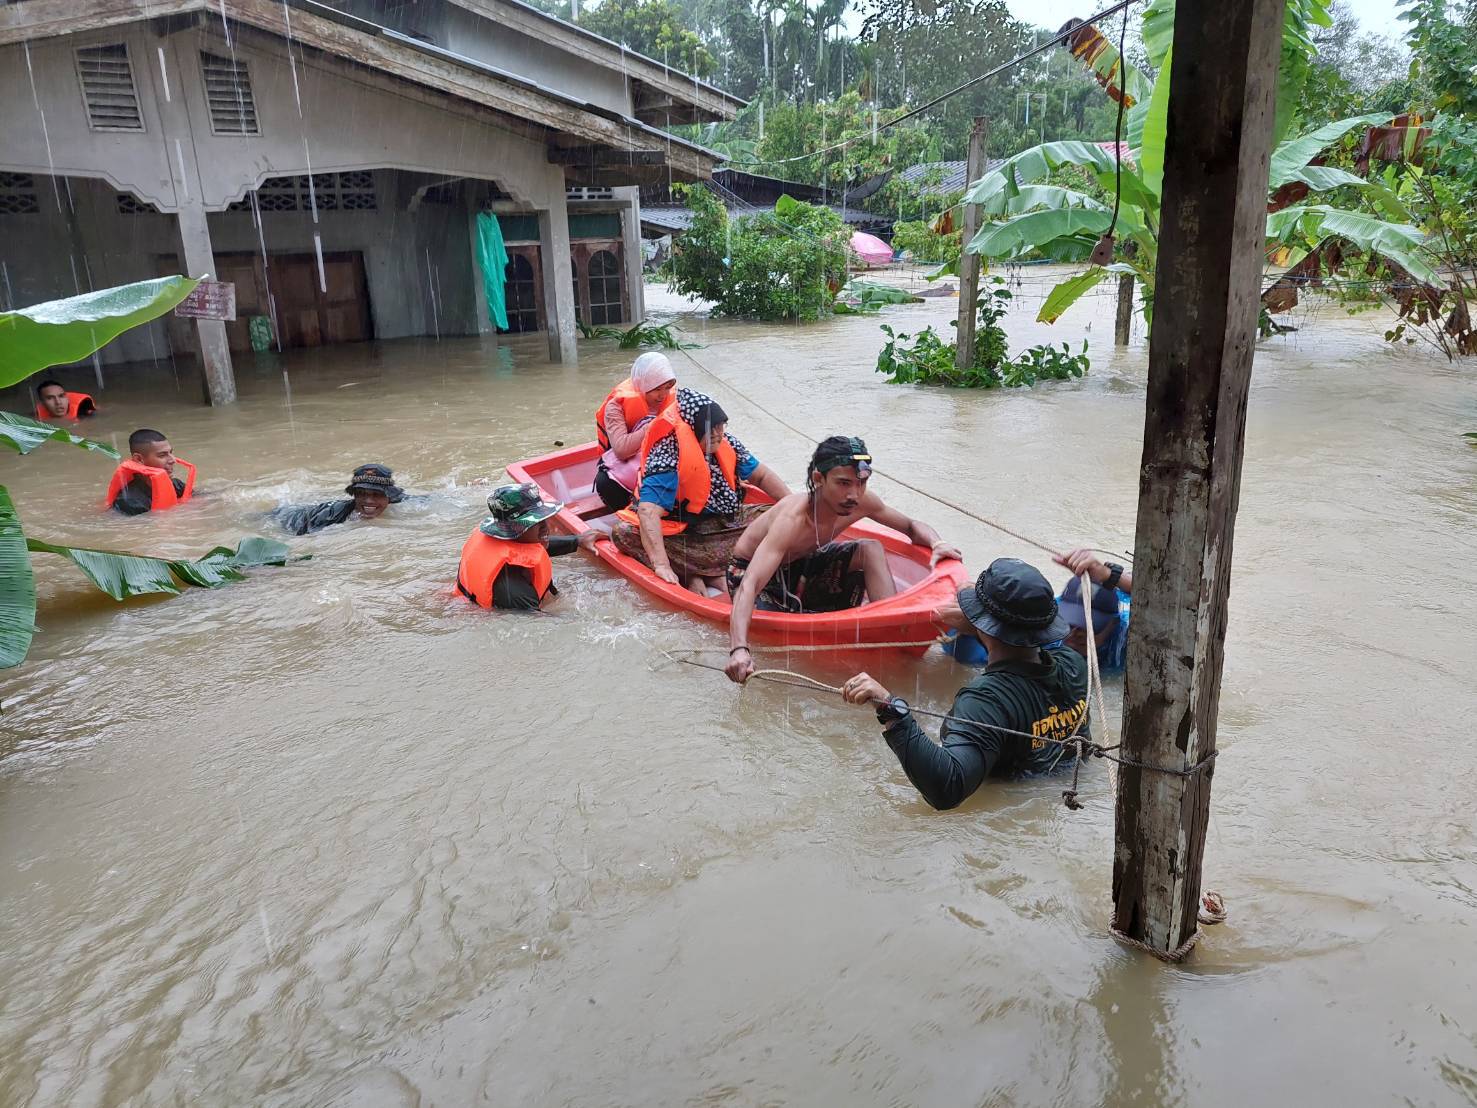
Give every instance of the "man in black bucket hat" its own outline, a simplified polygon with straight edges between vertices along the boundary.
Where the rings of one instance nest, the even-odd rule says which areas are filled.
[[[278,509],[271,514],[284,528],[294,534],[301,535],[345,522],[355,515],[364,519],[373,519],[383,515],[388,506],[406,499],[404,490],[395,484],[393,472],[389,467],[379,463],[366,463],[355,468],[344,490],[350,499],[338,499],[305,506],[289,506]]]
[[[939,809],[955,808],[988,778],[1043,772],[1070,763],[1076,752],[1064,740],[1087,731],[1087,669],[1084,657],[1058,643],[1069,631],[1048,581],[1036,568],[1016,559],[997,559],[980,575],[975,585],[958,591],[959,606],[989,651],[990,664],[958,693],[936,744],[923,732],[903,699],[894,697],[871,676],[861,672],[846,682],[841,693],[851,704],[875,703],[885,737],[911,781],[930,804]]]

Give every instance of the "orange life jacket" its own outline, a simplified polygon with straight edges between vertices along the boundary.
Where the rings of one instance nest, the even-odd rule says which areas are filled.
[[[643,473],[649,453],[658,442],[675,431],[678,459],[677,471],[678,485],[674,511],[675,515],[696,515],[702,512],[712,492],[712,477],[708,459],[695,433],[673,405],[665,409],[648,426],[640,452],[641,469]],[[738,491],[737,453],[725,437],[714,454],[722,474],[731,490]],[[687,522],[671,517],[674,513],[664,513],[668,517],[662,520],[661,531],[664,536],[679,534],[686,530]],[[639,525],[639,518],[634,509],[627,507],[616,514],[625,521]],[[639,482],[632,503],[639,501]]]
[[[510,564],[521,566],[531,572],[535,589],[542,601],[552,585],[552,561],[543,542],[524,543],[496,538],[485,534],[479,529],[473,531],[463,547],[457,578],[458,590],[482,607],[490,610],[493,606],[494,584],[504,567]]]
[[[161,468],[147,466],[130,459],[122,462],[114,472],[107,491],[106,506],[111,507],[134,476],[144,476],[149,480],[151,488],[151,511],[161,511],[175,507],[191,498],[196,474],[196,466],[182,459],[176,459],[177,464],[185,467],[187,473],[183,492],[177,493],[169,473]]]
[[[627,378],[619,384],[610,392],[597,410],[595,417],[597,439],[603,451],[611,449],[611,442],[604,423],[604,413],[611,400],[615,399],[619,400],[628,429],[634,429],[641,420],[647,417],[650,413],[644,394],[638,390],[631,379]]]
[[[69,391],[65,394],[68,402],[68,408],[65,418],[74,421],[79,418],[78,414],[81,404],[85,401],[93,404],[95,411],[96,407],[93,398],[86,394]],[[44,405],[38,404],[36,411],[36,419],[45,421],[55,418]]]

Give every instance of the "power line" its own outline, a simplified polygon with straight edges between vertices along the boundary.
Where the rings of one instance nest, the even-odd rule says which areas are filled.
[[[1081,25],[1079,24],[1059,33],[1013,59],[971,79],[890,121],[874,128],[872,135],[895,126],[930,110],[940,104],[986,80],[999,75],[1048,50],[1075,33]],[[844,148],[871,136],[859,135],[804,154],[766,161],[728,162],[729,167],[740,168],[784,164],[822,155]],[[1128,8],[1139,0],[1122,0],[1100,11],[1084,22],[1092,24]],[[1120,68],[1127,62],[1120,58]]]

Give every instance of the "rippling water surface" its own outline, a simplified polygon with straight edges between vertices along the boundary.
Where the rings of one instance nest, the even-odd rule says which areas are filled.
[[[868,713],[773,686],[740,690],[701,670],[656,668],[658,645],[723,642],[718,632],[651,604],[590,559],[556,562],[562,596],[545,616],[491,615],[452,595],[457,553],[505,463],[587,439],[593,411],[630,357],[586,342],[577,369],[546,364],[541,342],[411,341],[242,361],[240,405],[211,412],[187,373],[113,373],[90,433],[105,438],[156,425],[199,467],[204,496],[172,513],[126,520],[98,513],[106,461],[58,446],[0,466],[30,530],[50,539],[189,555],[268,528],[267,508],[334,495],[356,463],[383,460],[426,502],[290,542],[312,558],[225,589],[115,606],[58,559],[38,558],[41,630],[27,665],[0,678],[0,1103],[24,1105],[569,1105],[1477,1103],[1477,1004],[1471,988],[1477,901],[1471,797],[1477,455],[1459,436],[1477,427],[1474,371],[1385,346],[1381,321],[1323,311],[1259,350],[1253,382],[1206,877],[1231,908],[1184,968],[1163,968],[1108,939],[1113,783],[1099,764],[1085,774],[1086,811],[1067,812],[1056,780],[990,786],[955,813],[933,813],[910,788]],[[874,372],[877,320],[772,328],[688,317],[702,363],[813,434],[862,433],[883,467],[1053,544],[1132,545],[1146,352],[1113,352],[1108,301],[1040,328],[1029,286],[1010,322],[1013,340],[1093,338],[1091,376],[1011,395],[889,387]],[[915,701],[942,705],[966,674],[947,661],[794,656],[782,663],[833,681],[862,664]],[[810,446],[679,357],[682,382],[715,393],[754,453],[798,482]],[[973,571],[995,556],[1036,553],[882,480],[878,491],[964,545]],[[888,310],[902,330],[949,318],[953,301]]]

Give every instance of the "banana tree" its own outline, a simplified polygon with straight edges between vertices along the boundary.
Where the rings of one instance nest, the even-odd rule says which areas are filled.
[[[1142,285],[1142,306],[1146,319],[1152,318],[1164,161],[1164,145],[1170,89],[1173,0],[1154,0],[1144,15],[1144,44],[1159,72],[1145,101],[1132,96],[1143,84],[1116,54],[1107,74],[1097,74],[1116,100],[1118,87],[1128,90],[1125,132],[1131,151],[1122,161],[1096,143],[1050,142],[1021,152],[972,185],[963,202],[981,204],[985,214],[998,220],[983,227],[965,249],[996,260],[1015,258],[1034,251],[1061,260],[1083,260],[1111,226],[1117,242],[1134,248],[1120,249],[1113,264],[1093,266],[1055,286],[1045,299],[1037,319],[1053,323],[1066,309],[1112,274],[1132,274]],[[1313,164],[1325,148],[1355,128],[1389,121],[1390,113],[1357,116],[1323,125],[1289,139],[1284,135],[1296,122],[1295,108],[1314,48],[1310,27],[1328,24],[1327,0],[1288,0],[1269,192],[1272,207],[1350,185],[1366,190],[1380,186],[1336,167]],[[1311,205],[1273,226],[1274,238],[1295,228],[1304,234],[1319,228],[1345,235],[1362,250],[1391,250],[1412,273],[1424,280],[1430,267],[1420,267],[1411,243],[1420,233],[1413,227],[1365,216],[1328,221],[1329,205]],[[1120,194],[1116,225],[1109,206],[1078,190],[1049,184],[1052,173],[1065,165],[1086,168],[1106,192]]]
[[[23,662],[35,631],[36,594],[30,555],[45,552],[70,559],[97,587],[117,600],[150,593],[178,594],[184,584],[210,588],[243,578],[242,570],[252,566],[286,563],[287,549],[283,543],[261,538],[244,538],[234,550],[219,546],[198,559],[167,559],[53,543],[26,535],[8,489],[0,484],[0,670]],[[0,386],[15,384],[41,368],[84,358],[122,332],[164,314],[182,300],[198,282],[172,276],[0,313]],[[107,444],[81,438],[64,429],[23,416],[0,411],[0,445],[24,456],[48,442],[63,442],[118,460],[119,453]]]

